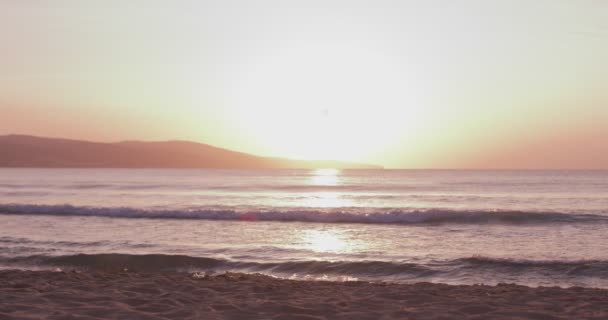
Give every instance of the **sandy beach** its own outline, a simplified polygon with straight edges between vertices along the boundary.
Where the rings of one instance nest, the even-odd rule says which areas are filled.
[[[604,319],[608,318],[608,290],[585,288],[531,288],[517,285],[479,286],[459,286],[424,283],[406,285],[382,283],[303,281],[280,280],[260,275],[226,274],[209,277],[195,274],[179,273],[99,272],[64,272],[0,270],[0,319]]]

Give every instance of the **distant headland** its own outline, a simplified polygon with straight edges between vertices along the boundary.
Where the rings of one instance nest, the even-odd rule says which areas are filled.
[[[165,141],[155,142],[127,141],[112,143],[106,143],[32,136],[26,135],[5,135],[0,137],[0,167],[32,167],[55,168],[191,168],[246,169],[308,169],[325,168],[348,169],[382,169],[382,166],[367,164],[327,160],[298,160],[270,157],[263,157],[216,147],[205,144],[187,141]]]

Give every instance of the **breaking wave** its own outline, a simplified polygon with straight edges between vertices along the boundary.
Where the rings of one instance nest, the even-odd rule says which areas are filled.
[[[126,218],[179,219],[226,220],[263,221],[338,223],[391,224],[538,224],[563,223],[608,223],[608,216],[592,214],[574,214],[555,212],[480,210],[433,209],[404,208],[400,209],[360,208],[318,209],[250,209],[218,209],[214,208],[190,209],[146,209],[126,207],[98,207],[63,205],[5,204],[0,206],[0,214],[31,215],[76,216],[92,216]]]
[[[545,261],[505,259],[485,257],[473,257],[427,263],[413,263],[401,261],[316,261],[258,262],[221,259],[183,255],[148,254],[140,255],[113,253],[103,254],[82,254],[55,256],[37,255],[15,257],[0,257],[0,264],[6,266],[22,266],[77,268],[91,270],[129,270],[149,272],[194,271],[218,272],[229,271],[252,273],[252,272],[288,276],[294,274],[343,276],[378,279],[380,278],[415,279],[448,275],[457,277],[466,274],[474,274],[488,272],[495,274],[536,274],[572,277],[581,276],[608,279],[608,261],[596,260],[554,261],[549,260]]]

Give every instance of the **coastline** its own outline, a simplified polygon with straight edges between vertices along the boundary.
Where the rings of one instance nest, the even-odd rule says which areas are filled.
[[[126,271],[117,272],[0,270],[0,319],[261,319],[604,319],[608,318],[608,290],[576,287],[569,288],[549,287],[534,288],[510,284],[500,284],[496,286],[476,285],[452,285],[428,283],[404,284],[380,283],[281,280],[262,275],[233,273],[210,276],[175,272],[161,273]]]

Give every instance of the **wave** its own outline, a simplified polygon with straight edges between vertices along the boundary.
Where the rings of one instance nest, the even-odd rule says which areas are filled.
[[[18,237],[0,236],[0,247],[4,246],[21,245],[27,244],[28,245],[52,247],[94,247],[116,245],[127,246],[125,247],[134,248],[151,247],[154,245],[149,245],[137,243],[132,243],[129,241],[124,241],[116,242],[108,240],[75,242],[69,241],[51,241],[35,240],[27,238]]]
[[[225,271],[258,272],[280,274],[336,274],[388,276],[398,274],[409,274],[417,276],[432,275],[434,271],[424,266],[410,263],[397,263],[381,261],[341,261],[337,262],[325,261],[297,261],[264,263],[247,261],[235,261],[202,257],[196,257],[185,255],[175,255],[153,254],[138,255],[114,253],[106,254],[81,254],[58,256],[33,255],[24,257],[0,258],[0,264],[8,265],[62,267],[67,268],[79,268],[97,270],[121,270],[125,269],[140,271]]]
[[[362,208],[318,209],[312,208],[305,210],[293,208],[280,210],[276,209],[218,209],[214,208],[190,209],[146,209],[126,207],[97,207],[64,205],[0,204],[0,214],[72,216],[93,216],[127,218],[180,219],[266,221],[303,222],[385,224],[537,224],[560,223],[608,223],[608,216],[589,214],[574,214],[555,212],[512,211],[437,209],[404,208],[398,209]]]
[[[100,270],[119,270],[124,268],[145,271],[164,271],[177,270],[185,268],[195,268],[208,269],[220,266],[223,261],[211,258],[193,257],[185,255],[171,255],[155,254],[139,255],[108,253],[107,254],[82,254],[55,256],[36,255],[21,257],[1,258],[0,263],[7,265],[64,267],[69,267]]]
[[[106,253],[104,254],[81,254],[57,256],[37,255],[14,257],[0,257],[0,265],[11,266],[24,266],[74,268],[93,270],[129,270],[149,272],[163,272],[182,271],[195,272],[199,271],[214,272],[231,271],[235,272],[260,273],[288,276],[295,274],[308,275],[325,275],[359,277],[373,279],[418,279],[427,277],[456,276],[485,273],[518,275],[525,274],[535,274],[560,277],[589,277],[608,279],[608,261],[601,260],[547,261],[505,259],[485,257],[473,257],[427,263],[414,263],[403,261],[315,261],[259,262],[230,260],[182,255],[149,254],[139,255],[116,253]]]
[[[548,272],[557,273],[575,276],[593,276],[608,279],[608,261],[602,260],[535,260],[515,259],[497,258],[483,257],[472,257],[459,259],[455,260],[455,263],[470,267],[477,269],[489,269],[493,271],[514,272]]]

